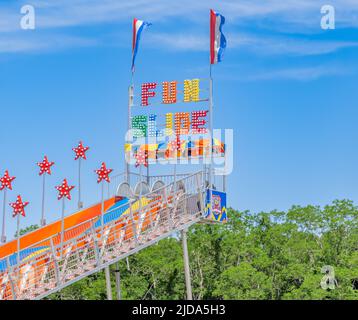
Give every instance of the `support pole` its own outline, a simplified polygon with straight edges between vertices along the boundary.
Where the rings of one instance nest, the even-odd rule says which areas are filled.
[[[65,210],[65,198],[62,198],[62,208],[61,225],[61,240],[60,244],[61,252],[61,260],[63,256],[63,249],[64,235],[64,231],[65,225],[64,227]]]
[[[107,296],[107,300],[113,300],[112,295],[111,283],[110,276],[110,269],[108,265],[106,268],[105,266],[105,274],[106,286]]]
[[[191,282],[190,271],[189,258],[187,242],[187,230],[182,230],[182,245],[183,249],[184,267],[185,274],[186,292],[186,296],[187,300],[193,300],[192,293]]]
[[[149,186],[150,183],[150,177],[149,162],[147,158],[147,174],[146,181]]]
[[[174,195],[177,191],[177,166],[175,162],[174,167],[174,191],[173,189],[174,193]]]
[[[41,226],[45,226],[46,225],[45,214],[45,192],[46,178],[45,180],[46,173],[44,173],[43,176],[43,184],[42,201],[42,211],[40,224]]]
[[[129,88],[129,92],[128,109],[127,129],[129,131],[131,128],[131,109],[133,105],[134,97],[134,93],[133,74],[132,77],[132,83]],[[126,161],[125,165],[126,169],[126,180],[129,185],[130,185],[130,166],[129,162],[130,160],[130,156]]]
[[[83,208],[83,204],[81,200],[81,158],[77,159],[79,160],[78,177],[79,184],[78,185],[78,208],[79,210]]]
[[[115,275],[116,285],[117,300],[121,300],[121,282],[120,275],[119,262],[117,262],[116,265]]]
[[[18,213],[17,216],[17,235],[16,233],[17,239],[17,261],[18,269],[19,271],[20,263],[20,213]]]
[[[102,246],[104,246],[103,237],[104,233],[104,180],[102,181],[101,192],[101,240]],[[110,272],[110,267],[108,266],[106,267],[105,268],[105,278],[106,284],[107,300],[113,300],[112,295],[111,283]],[[105,247],[104,247],[102,249],[104,253],[105,251]]]
[[[5,187],[4,191],[3,208],[3,213],[2,226],[2,230],[1,241],[2,243],[6,243],[6,235],[5,231],[6,227],[6,200],[7,190]]]
[[[223,178],[223,192],[226,192],[226,182],[227,184],[226,179],[226,173],[224,173]]]
[[[104,181],[102,181],[101,192],[101,239],[103,238],[104,228]]]

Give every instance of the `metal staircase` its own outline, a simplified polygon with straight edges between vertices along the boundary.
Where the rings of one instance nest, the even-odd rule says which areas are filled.
[[[36,247],[43,247],[43,253],[27,258],[18,265],[10,264],[10,257],[5,258],[7,265],[6,271],[0,274],[0,300],[14,300],[41,299],[78,281],[167,237],[172,234],[187,228],[203,219],[206,189],[203,171],[176,179],[135,199],[130,199],[126,206],[125,213],[103,225],[98,225],[98,218],[86,221],[70,229],[65,229],[64,243],[59,242],[60,234],[55,235],[38,243]],[[120,210],[124,211],[124,208],[118,207],[112,210],[114,215]]]

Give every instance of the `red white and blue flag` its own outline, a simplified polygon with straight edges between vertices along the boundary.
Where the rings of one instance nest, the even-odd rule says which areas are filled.
[[[225,17],[220,14],[210,9],[210,63],[215,64],[222,61],[223,54],[226,47],[226,39],[222,32],[222,27],[225,23]]]
[[[132,72],[134,72],[135,66],[135,61],[138,50],[139,44],[140,39],[142,31],[146,28],[152,24],[150,23],[135,19],[133,21],[133,37],[132,56]]]

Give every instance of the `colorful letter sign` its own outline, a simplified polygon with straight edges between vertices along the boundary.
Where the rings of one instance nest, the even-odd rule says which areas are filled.
[[[191,102],[200,102],[200,79],[193,79],[191,80],[184,80],[182,94],[183,92],[183,97],[181,101],[188,103]],[[178,102],[178,81],[163,81],[162,84],[162,104],[174,104]],[[149,98],[153,98],[157,96],[156,92],[157,84],[158,83],[152,82],[142,84],[141,91],[141,106],[146,107],[150,105]]]
[[[162,100],[163,104],[173,104],[177,102],[177,81],[173,81],[169,82],[164,82],[162,83],[163,91],[163,96]]]
[[[204,127],[202,126],[205,126],[207,122],[205,119],[201,119],[207,117],[208,110],[202,110],[200,111],[196,111],[192,112],[192,133],[195,134],[205,134],[207,133],[207,129]]]
[[[199,94],[200,90],[199,88],[200,80],[198,79],[195,79],[191,80],[184,80],[184,102],[192,102],[190,101],[196,102],[200,101]]]
[[[179,112],[175,114],[175,131],[176,135],[184,135],[189,134],[190,126],[190,116],[189,112]]]
[[[173,119],[173,113],[169,113],[165,114],[165,126],[164,130],[157,127],[157,122],[158,116],[154,114],[150,114],[149,116],[143,115],[132,116],[132,124],[133,134],[135,138],[144,137],[149,137],[168,136],[174,133],[177,135],[198,134],[203,134],[207,133],[207,129],[204,127],[207,123],[206,119],[208,112],[207,110],[198,110],[200,111],[186,112],[178,112],[174,114],[174,122]]]
[[[164,144],[170,145],[170,141],[174,135],[179,142],[183,135],[189,136],[183,140],[181,145],[186,146],[187,152],[187,156],[191,157],[200,156],[204,156],[204,149],[207,150],[210,144],[206,147],[194,145],[193,141],[202,141],[198,138],[189,138],[190,135],[205,135],[209,132],[207,127],[209,123],[208,118],[209,110],[201,110],[176,112],[172,112],[171,105],[180,102],[184,105],[186,103],[206,102],[209,98],[200,98],[200,79],[188,79],[180,83],[177,81],[164,81],[160,84],[156,82],[148,82],[142,84],[141,89],[140,106],[147,107],[151,105],[153,109],[161,105],[166,107],[168,112],[164,113],[151,112],[146,114],[136,115],[132,115],[131,122],[132,134],[134,139],[163,137],[158,144],[156,156],[163,157],[163,152],[168,150],[163,149]],[[161,87],[161,99],[159,96],[160,85]],[[144,143],[138,140],[137,143]],[[130,152],[135,151],[129,148]],[[206,88],[205,92],[209,92]],[[184,153],[180,156],[185,156]],[[147,144],[153,142],[146,142]]]
[[[141,105],[144,106],[148,106],[149,104],[148,99],[149,101],[149,97],[155,97],[156,94],[155,91],[148,91],[155,89],[157,85],[156,83],[146,83],[142,85],[142,101]]]
[[[134,133],[134,137],[146,137],[147,135],[147,121],[148,117],[144,115],[140,115],[132,117],[132,126]]]

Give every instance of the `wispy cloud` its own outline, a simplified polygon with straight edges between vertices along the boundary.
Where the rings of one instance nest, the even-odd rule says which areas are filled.
[[[308,27],[319,29],[320,7],[328,1],[322,0],[288,0],[284,1],[280,0],[211,0],[201,1],[183,0],[179,1],[157,0],[148,1],[144,0],[67,0],[32,0],[31,4],[39,8],[38,23],[40,28],[52,28],[112,22],[120,22],[136,16],[154,21],[161,20],[172,17],[181,17],[202,23],[207,23],[208,16],[208,9],[212,7],[222,12],[227,16],[230,23],[252,23],[252,19],[257,19],[263,27],[269,28],[273,20],[288,27],[293,25],[301,32]],[[337,8],[337,23],[346,26],[357,26],[358,1],[354,0],[330,0],[329,3]],[[27,4],[28,0],[12,1],[11,6],[7,3],[0,4],[0,12],[5,11],[7,17],[18,17],[21,4]]]
[[[305,81],[310,81],[318,79],[322,77],[335,76],[339,76],[346,75],[352,73],[352,71],[344,67],[340,66],[318,65],[320,66],[291,68],[281,69],[263,72],[250,75],[245,80],[253,81],[270,80],[280,80],[284,79],[288,80]]]
[[[256,36],[256,35],[240,33],[241,34],[230,34],[230,47],[235,48],[246,49],[259,54],[282,55],[280,54],[288,55],[286,54],[299,56],[310,55],[317,55],[331,53],[341,49],[358,46],[358,41],[343,41],[321,40],[314,40],[307,38],[298,38],[286,36]]]
[[[233,49],[247,50],[258,54],[285,55],[315,55],[331,53],[341,49],[357,46],[357,42],[348,40],[342,41],[321,41],[298,38],[289,35],[279,36],[274,36],[278,32],[273,32],[268,35],[261,35],[251,30],[247,32],[245,28],[250,29],[254,24],[259,29],[268,30],[277,28],[280,32],[313,33],[321,32],[319,25],[321,15],[320,8],[327,1],[297,0],[220,0],[195,1],[189,0],[174,1],[162,0],[127,0],[32,0],[31,4],[36,7],[36,34],[31,39],[34,43],[24,37],[23,44],[19,43],[20,31],[19,21],[21,17],[20,8],[22,4],[28,4],[27,0],[19,0],[0,4],[0,44],[1,52],[10,52],[6,48],[10,43],[13,48],[19,47],[23,51],[47,48],[51,44],[58,48],[61,38],[64,42],[63,47],[71,47],[71,32],[70,27],[100,25],[108,23],[129,24],[131,19],[135,16],[154,22],[163,21],[173,28],[172,19],[184,19],[188,22],[194,23],[199,27],[190,29],[184,25],[181,33],[176,32],[158,33],[154,27],[144,40],[145,44],[165,49],[170,49],[192,51],[203,51],[208,49],[207,33],[198,34],[192,31],[196,29],[203,30],[204,25],[208,24],[208,8],[213,7],[225,14],[227,18],[225,29],[228,39],[228,48]],[[331,0],[329,3],[337,7],[337,27],[358,26],[358,0]],[[57,41],[50,40],[48,46],[42,43],[43,32],[50,32],[54,29],[63,34]],[[90,43],[102,43],[102,41],[79,38],[72,42],[74,46]],[[239,24],[241,32],[234,31]]]
[[[296,38],[288,36],[259,36],[247,33],[227,33],[228,43],[228,49],[238,49],[242,51],[249,51],[259,55],[279,55],[308,56],[332,53],[342,49],[356,47],[358,46],[358,41],[334,41],[312,40],[308,38]],[[154,43],[158,47],[170,50],[193,51],[208,51],[209,41],[207,35],[203,34],[167,33],[160,33],[152,32],[147,34],[145,40],[146,44]]]
[[[201,35],[178,33],[171,33],[173,34],[165,33],[156,33],[149,33],[146,37],[146,43],[154,43],[161,48],[165,48],[168,50],[196,51],[208,51],[209,45],[209,41],[205,35]]]
[[[71,48],[93,46],[97,45],[99,43],[94,39],[88,39],[88,38],[63,35],[34,37],[22,36],[4,37],[0,35],[0,53],[36,53],[51,52]]]

